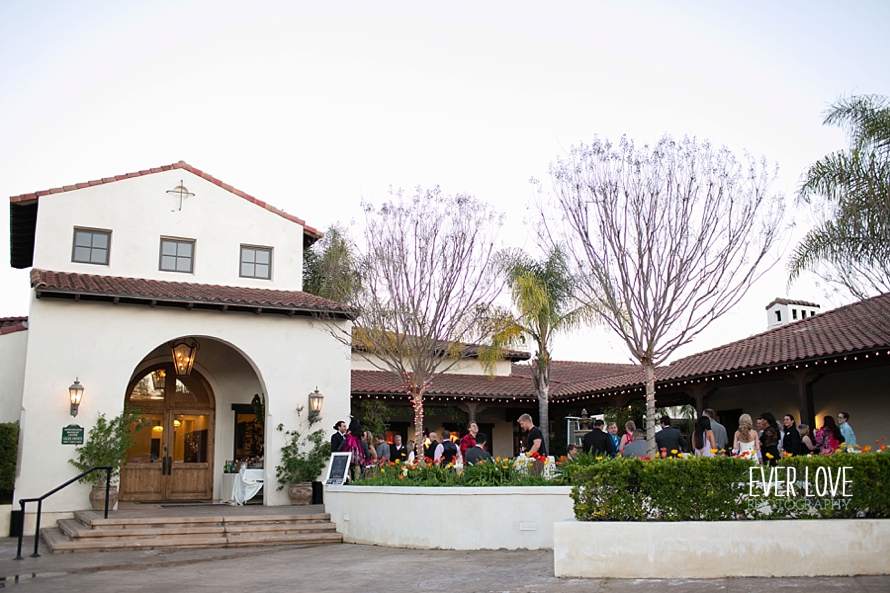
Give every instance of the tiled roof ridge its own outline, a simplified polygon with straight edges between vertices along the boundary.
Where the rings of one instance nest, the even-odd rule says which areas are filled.
[[[663,368],[667,370],[672,366],[697,357],[704,356],[729,347],[738,345],[748,341],[753,341],[771,333],[790,332],[799,329],[806,324],[819,323],[825,323],[840,315],[844,314],[854,307],[863,306],[864,301],[859,301],[821,312],[816,315],[803,319],[791,321],[784,324],[744,338],[703,351],[695,353],[672,362]],[[870,298],[866,300],[873,301],[885,298],[890,299],[890,292]]]
[[[4,335],[26,330],[28,329],[28,316],[15,316],[13,317],[0,317],[0,335]]]
[[[320,239],[324,234],[314,228],[307,225],[303,219],[287,213],[236,188],[180,160],[176,163],[153,168],[75,184],[10,197],[10,203],[29,202],[43,196],[61,193],[122,180],[178,169],[183,169],[227,191],[286,219],[301,225],[306,233]]]
[[[339,303],[301,291],[290,291],[286,290],[162,280],[53,271],[34,268],[30,271],[31,288],[54,288],[74,293],[116,295],[124,294],[146,298],[164,295],[163,288],[184,290],[201,291],[214,290],[220,292],[230,291],[241,292],[254,297],[266,296],[271,297],[261,302],[271,305],[282,305],[287,300],[283,297],[298,297],[314,309],[350,313],[351,309]],[[97,280],[130,286],[124,288],[144,286],[148,289],[158,291],[157,294],[149,292],[145,293],[131,290],[105,291],[86,289],[72,289],[71,285],[77,280],[82,284],[97,284]],[[241,303],[252,306],[261,301],[256,299],[248,300],[244,298],[222,298],[210,299],[203,297],[192,297],[191,300],[210,303]],[[170,297],[169,298],[182,299],[182,297]]]
[[[808,306],[816,308],[821,308],[821,304],[800,300],[790,299],[782,297],[777,297],[770,302],[765,308],[767,310],[775,304],[793,305]]]

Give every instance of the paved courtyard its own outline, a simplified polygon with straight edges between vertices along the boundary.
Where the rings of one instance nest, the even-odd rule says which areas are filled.
[[[558,579],[553,576],[551,551],[439,551],[394,549],[371,546],[345,545],[298,548],[293,547],[171,551],[139,551],[54,555],[47,553],[40,558],[14,561],[16,539],[0,538],[0,589],[25,592],[56,592],[89,591],[96,593],[209,591],[302,592],[396,593],[417,591],[516,593],[635,592],[684,593],[718,591],[735,592],[799,591],[809,593],[848,591],[876,593],[890,592],[890,576],[835,578],[671,580]]]

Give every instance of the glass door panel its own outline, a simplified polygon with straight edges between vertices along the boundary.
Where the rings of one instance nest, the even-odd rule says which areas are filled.
[[[203,414],[175,414],[174,423],[173,463],[207,463],[207,457],[209,429],[209,415]]]
[[[164,413],[142,414],[148,424],[136,432],[134,436],[135,444],[127,452],[127,463],[154,463],[160,461],[164,434]]]

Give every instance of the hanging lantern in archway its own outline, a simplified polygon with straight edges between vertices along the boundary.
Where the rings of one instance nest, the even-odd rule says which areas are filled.
[[[191,337],[187,339],[181,339],[170,343],[175,370],[177,376],[186,376],[190,374],[192,370],[199,345],[197,341]]]

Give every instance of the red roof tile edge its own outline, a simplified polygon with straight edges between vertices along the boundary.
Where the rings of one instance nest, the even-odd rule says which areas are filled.
[[[0,318],[0,335],[4,335],[27,330],[28,328],[28,317],[6,317],[4,318]]]
[[[342,304],[300,291],[292,291],[169,281],[83,274],[32,269],[30,273],[31,286],[36,290],[110,297],[128,297],[161,302],[187,302],[255,307],[274,309],[290,309],[350,315],[353,311]],[[224,295],[206,296],[206,291],[229,292],[229,296]],[[157,294],[158,288],[165,289],[166,294]],[[284,297],[291,297],[287,303]]]
[[[249,195],[196,168],[189,165],[182,160],[176,163],[133,173],[128,173],[86,182],[55,188],[9,197],[11,203],[30,202],[38,199],[42,196],[64,192],[151,174],[176,169],[183,169],[219,187],[256,205],[295,223],[302,225],[305,233],[318,239],[323,237],[323,233],[314,228],[307,225],[303,219],[287,213]]]

